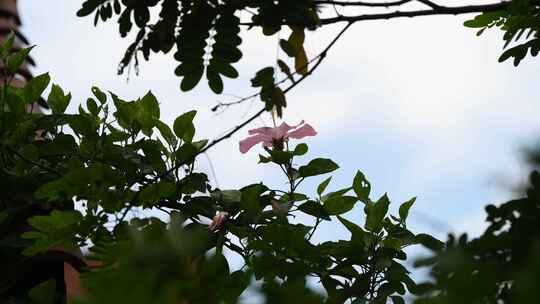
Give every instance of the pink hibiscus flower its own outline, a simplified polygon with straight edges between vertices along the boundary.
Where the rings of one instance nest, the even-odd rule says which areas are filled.
[[[241,153],[245,153],[251,149],[255,145],[262,142],[264,147],[282,147],[284,142],[288,141],[289,138],[301,139],[307,136],[315,136],[317,133],[312,126],[302,121],[297,126],[290,126],[284,122],[277,127],[272,128],[270,127],[265,127],[249,130],[248,134],[252,136],[240,141],[239,144]]]

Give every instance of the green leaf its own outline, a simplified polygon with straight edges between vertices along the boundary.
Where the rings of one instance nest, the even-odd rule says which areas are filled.
[[[88,98],[86,104],[86,106],[89,112],[95,116],[97,116],[99,113],[99,109],[97,105],[97,104],[94,99],[90,98]]]
[[[353,189],[356,194],[360,200],[366,202],[369,200],[369,196],[371,188],[371,186],[369,182],[365,177],[363,173],[359,171],[357,171],[353,181]]]
[[[279,44],[282,50],[290,57],[295,57],[296,53],[296,51],[294,47],[286,40],[282,39],[280,39]]]
[[[24,89],[24,94],[26,104],[35,102],[39,99],[44,91],[47,87],[50,81],[50,77],[48,73],[44,73],[35,77],[29,81],[27,83]]]
[[[360,227],[354,223],[340,216],[337,216],[338,220],[344,225],[351,234],[353,239],[354,238],[359,240],[363,240],[367,232],[365,231]]]
[[[427,248],[432,250],[435,251],[439,251],[443,249],[444,247],[444,243],[430,235],[426,234],[419,234],[414,237],[415,244],[416,243],[417,243],[421,244]]]
[[[49,215],[43,216],[34,216],[27,221],[34,230],[22,234],[22,237],[26,239],[35,239],[34,244],[23,251],[23,254],[28,255],[33,255],[47,250],[55,246],[61,245],[67,248],[73,247],[73,243],[76,233],[76,229],[83,217],[81,213],[77,211],[63,211],[53,210]]]
[[[28,295],[32,302],[36,304],[54,304],[59,302],[60,298],[56,291],[56,282],[54,279],[50,279],[34,287],[29,291]]]
[[[271,160],[276,163],[279,164],[286,164],[290,162],[290,161],[293,157],[293,153],[289,151],[271,150],[270,149]]]
[[[16,73],[27,58],[29,53],[35,47],[33,46],[32,46],[28,48],[24,48],[19,51],[8,56],[7,61],[7,65],[8,73],[12,75]]]
[[[180,138],[187,142],[191,142],[195,133],[195,128],[193,124],[193,120],[196,114],[195,110],[184,113],[184,114],[180,115],[174,122],[173,129],[176,135]]]
[[[11,86],[7,87],[6,101],[8,105],[11,112],[17,113],[21,113],[25,112],[24,92],[19,88]]]
[[[58,85],[54,84],[53,85],[50,94],[49,94],[47,102],[51,109],[54,114],[63,114],[65,111],[71,100],[71,93],[68,93],[66,96],[63,91]]]
[[[307,144],[303,143],[301,143],[296,146],[293,153],[296,156],[300,156],[304,155],[308,152],[308,148]]]
[[[6,58],[10,53],[12,49],[14,41],[15,41],[15,33],[12,31],[11,30],[7,37],[1,45],[0,43],[0,55],[2,58]]]
[[[301,75],[307,75],[308,71],[308,64],[309,64],[306,52],[303,49],[296,55],[295,60],[295,68],[297,73]]]
[[[262,184],[255,184],[244,187],[241,191],[242,192],[241,199],[241,206],[249,213],[253,215],[256,214],[262,210],[262,205],[260,202],[260,197],[264,192],[268,190],[268,188]]]
[[[399,210],[399,215],[402,222],[405,222],[408,216],[409,212],[409,210],[414,203],[416,199],[416,197],[413,197],[413,198],[406,202],[400,205]]]
[[[296,55],[302,51],[304,50],[303,46],[305,39],[305,35],[304,28],[296,26],[292,26],[292,32],[288,39],[288,42],[290,45],[294,50]]]
[[[321,197],[321,201],[325,201],[333,197],[340,196],[342,196],[351,190],[352,190],[352,187],[349,187],[334,191],[326,194]]]
[[[198,150],[196,151],[201,151],[208,143],[209,142],[208,139],[204,139],[199,141],[193,142],[192,141],[192,145]]]
[[[176,161],[177,164],[186,164],[191,163],[194,159],[198,152],[198,150],[193,144],[189,143],[186,143],[181,146],[178,149],[175,153]]]
[[[164,197],[168,197],[174,194],[176,187],[174,183],[166,181],[161,181],[150,185],[146,187],[140,192],[139,199],[143,206],[148,207],[158,203],[160,199]]]
[[[367,215],[366,222],[366,229],[374,232],[378,232],[382,227],[382,223],[385,216],[388,210],[390,202],[386,194],[384,194],[378,201],[374,203],[370,203],[366,204],[365,209]]]
[[[284,93],[280,87],[276,86],[275,86],[272,91],[271,98],[270,100],[271,104],[275,109],[278,117],[281,118],[283,113],[283,109],[287,106],[286,98]]]
[[[286,63],[279,59],[278,58],[277,62],[280,69],[283,73],[287,75],[288,78],[294,83],[295,81],[290,69]]]
[[[163,123],[163,122],[158,120],[156,123],[156,126],[159,131],[166,142],[174,148],[178,143],[176,136],[174,134],[167,124]]]
[[[332,178],[332,176],[330,176],[321,183],[318,185],[317,190],[318,195],[321,196],[324,192],[326,189]]]
[[[181,87],[180,85],[181,90],[185,92],[190,90],[194,88],[200,81],[204,73],[204,66],[202,65],[197,65],[195,69],[193,69],[190,73],[186,73],[183,78],[181,82]]]
[[[351,196],[335,196],[328,199],[323,202],[325,208],[330,215],[339,215],[347,212],[353,209],[355,204],[359,200],[355,197]]]
[[[306,177],[319,175],[331,172],[340,167],[330,159],[318,158],[311,161],[306,165],[299,168],[299,177]]]
[[[298,207],[299,210],[305,213],[328,221],[331,220],[331,219],[326,209],[319,202],[313,201],[308,201]]]
[[[209,86],[213,92],[217,94],[221,94],[223,91],[223,82],[219,73],[213,69],[212,68],[208,68],[206,74]]]
[[[255,76],[251,81],[252,86],[255,87],[266,87],[273,86],[274,82],[274,68],[272,67],[267,67],[258,71]]]
[[[69,191],[69,185],[62,179],[56,180],[42,184],[36,191],[34,195],[36,198],[51,201],[57,200],[63,198],[65,194]]]
[[[212,197],[218,201],[219,201],[223,202],[227,204],[234,203],[239,203],[241,200],[242,192],[237,190],[222,190],[220,191],[214,191],[211,195]]]
[[[106,103],[107,97],[105,93],[101,91],[98,87],[94,86],[93,86],[91,90],[94,95],[98,100],[101,104],[102,104]]]
[[[1,224],[9,218],[7,211],[4,211],[0,212],[0,224]]]
[[[82,4],[82,8],[78,11],[77,12],[77,16],[82,17],[90,15],[93,12],[103,3],[107,0],[87,0]]]
[[[150,90],[141,100],[140,102],[143,110],[146,113],[151,117],[157,119],[159,119],[160,115],[160,112],[159,103],[156,98]]]

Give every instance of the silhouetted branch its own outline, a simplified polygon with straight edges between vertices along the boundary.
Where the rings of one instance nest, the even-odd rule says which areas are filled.
[[[432,1],[426,0],[414,0],[430,7],[430,9],[415,10],[407,11],[401,11],[397,10],[389,13],[370,13],[358,15],[349,15],[351,16],[341,15],[330,18],[325,18],[320,20],[320,25],[325,25],[343,22],[355,23],[355,22],[371,20],[385,20],[406,17],[413,17],[437,15],[456,15],[472,13],[481,13],[502,10],[506,9],[510,5],[511,1],[504,1],[495,3],[479,5],[473,5],[457,6],[451,7],[439,5]],[[413,1],[401,1],[389,2],[385,4],[374,2],[352,2],[323,0],[319,0],[315,3],[322,4],[327,4],[340,5],[345,7],[350,6],[363,6],[382,7],[386,6],[390,7],[399,6]],[[259,26],[262,24],[257,24],[250,22],[240,23],[244,26]],[[284,25],[292,25],[305,26],[305,24],[281,24]],[[537,0],[532,2],[540,6],[540,0]]]
[[[431,9],[410,11],[398,11],[387,13],[366,14],[350,16],[337,16],[337,17],[321,19],[321,24],[324,25],[342,22],[355,22],[371,20],[385,20],[403,17],[414,17],[436,15],[456,15],[472,13],[479,13],[496,11],[506,9],[510,2],[504,2],[482,5],[471,5],[455,7],[436,6]],[[430,1],[423,1],[427,3]]]
[[[317,5],[325,5],[348,6],[352,6],[375,7],[385,7],[398,6],[411,2],[416,1],[414,0],[402,0],[390,2],[377,2],[355,1],[342,1],[320,0],[316,0],[313,2]]]

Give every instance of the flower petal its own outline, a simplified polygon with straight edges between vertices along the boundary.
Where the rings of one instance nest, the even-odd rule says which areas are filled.
[[[255,145],[262,142],[266,145],[272,143],[272,139],[270,136],[263,134],[260,134],[252,136],[240,141],[239,144],[240,151],[241,153],[245,153],[247,152]]]
[[[271,136],[273,128],[269,127],[262,127],[260,128],[259,128],[248,130],[248,134],[251,135],[260,134],[264,134],[270,136]]]
[[[303,126],[287,134],[287,137],[291,138],[300,139],[304,137],[317,135],[317,133],[312,126],[308,124],[304,124]]]
[[[297,127],[298,126],[291,126],[284,122],[282,122],[282,124],[277,127],[273,128],[272,133],[272,138],[275,139],[283,139],[286,135],[288,131]]]

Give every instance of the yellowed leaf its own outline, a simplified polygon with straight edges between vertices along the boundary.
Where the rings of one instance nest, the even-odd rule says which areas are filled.
[[[302,75],[306,75],[308,72],[308,59],[305,50],[302,48],[295,58],[295,66],[296,72]]]

